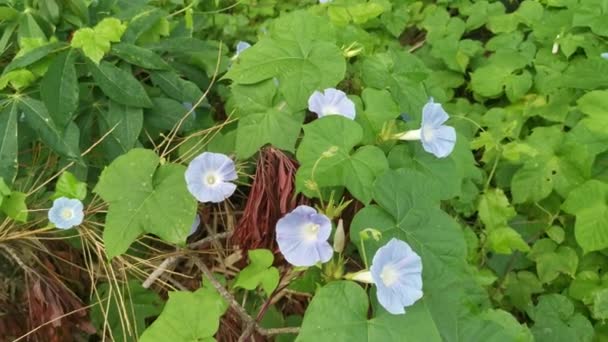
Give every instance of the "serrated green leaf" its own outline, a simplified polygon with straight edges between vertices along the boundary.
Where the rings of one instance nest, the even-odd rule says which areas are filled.
[[[160,159],[153,151],[138,148],[130,151],[114,160],[102,173],[99,181],[93,191],[110,204],[103,236],[106,247],[107,253],[110,258],[124,253],[135,240],[144,233],[152,233],[171,243],[184,244],[188,235],[196,212],[196,201],[187,190],[184,177],[185,167],[180,165],[172,164],[164,164],[159,167]]]
[[[110,51],[111,46],[111,42],[119,42],[125,30],[126,26],[119,20],[115,18],[106,18],[101,21],[93,28],[82,28],[76,31],[71,41],[71,46],[75,48],[81,48],[86,56],[96,64],[99,64],[104,55]]]
[[[107,62],[103,62],[98,65],[92,63],[88,63],[88,68],[92,74],[94,79],[105,94],[111,99],[117,102],[128,106],[149,108],[152,107],[152,103],[145,90],[139,81],[134,78],[132,74],[121,69]]]

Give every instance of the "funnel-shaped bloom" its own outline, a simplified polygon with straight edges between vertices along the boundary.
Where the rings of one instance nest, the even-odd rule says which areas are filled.
[[[411,306],[422,297],[422,263],[420,258],[411,248],[408,244],[400,240],[393,238],[385,245],[379,249],[374,256],[370,270],[373,281],[377,288],[377,297],[380,304],[389,312],[393,314],[401,314],[405,313],[404,307]]]
[[[83,209],[83,205],[81,201],[77,199],[70,199],[65,197],[61,197],[54,200],[52,208],[48,211],[48,220],[58,228],[63,229],[68,229],[80,225],[83,221],[84,216]]]
[[[319,118],[329,115],[341,115],[354,121],[356,114],[355,103],[349,99],[344,92],[341,91],[334,88],[328,88],[322,92],[316,91],[311,95],[308,101],[308,110],[317,114]]]
[[[601,53],[600,56],[605,59],[608,59],[608,52],[603,52],[605,53]]]
[[[276,239],[281,252],[289,263],[295,266],[312,266],[319,262],[326,262],[330,260],[333,254],[332,246],[327,241],[331,232],[331,221],[324,215],[318,213],[314,208],[304,205],[300,205],[282,218],[278,220],[276,227]]]
[[[232,195],[236,189],[236,185],[230,182],[238,179],[234,163],[227,155],[216,153],[204,152],[190,162],[186,171],[185,176],[188,190],[199,202],[212,202],[217,203],[221,202]]]
[[[440,103],[436,103],[431,98],[428,103],[423,107],[421,129],[408,131],[402,134],[398,135],[398,139],[405,140],[421,140],[424,150],[434,155],[439,158],[447,157],[453,150],[456,142],[456,133],[454,128],[443,124],[450,118]]]

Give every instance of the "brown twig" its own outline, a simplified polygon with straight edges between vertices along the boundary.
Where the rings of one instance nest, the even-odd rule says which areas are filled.
[[[246,341],[254,331],[265,337],[281,334],[296,334],[300,331],[300,327],[291,327],[267,329],[260,326],[256,320],[250,316],[247,312],[236,300],[232,294],[228,292],[220,282],[216,280],[210,269],[198,258],[194,258],[194,263],[211,283],[212,285],[218,292],[229,304],[239,316],[245,325],[245,328],[238,341]]]

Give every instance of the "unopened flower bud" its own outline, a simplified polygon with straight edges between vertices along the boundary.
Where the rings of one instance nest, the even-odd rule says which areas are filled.
[[[345,245],[345,233],[342,219],[341,218],[338,222],[334,236],[333,247],[334,251],[338,253],[342,253],[344,249]]]

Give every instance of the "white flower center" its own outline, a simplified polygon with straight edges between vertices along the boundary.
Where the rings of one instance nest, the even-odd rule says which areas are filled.
[[[425,140],[429,141],[434,139],[434,135],[435,131],[432,127],[428,127],[428,126],[422,128],[423,132],[423,137],[424,135]]]
[[[339,109],[336,107],[332,105],[327,105],[322,108],[322,111],[323,115],[339,115],[341,114]]]
[[[207,173],[203,175],[202,179],[204,184],[205,184],[208,186],[215,186],[220,180],[218,176],[214,173]]]
[[[74,214],[73,210],[70,208],[64,208],[61,212],[61,217],[66,220],[69,220],[73,218]]]
[[[399,276],[397,271],[394,266],[389,264],[384,266],[381,272],[380,277],[385,286],[390,287],[395,284],[398,280]]]
[[[306,225],[303,230],[304,239],[307,241],[313,241],[317,240],[320,228],[320,225],[312,223]]]

